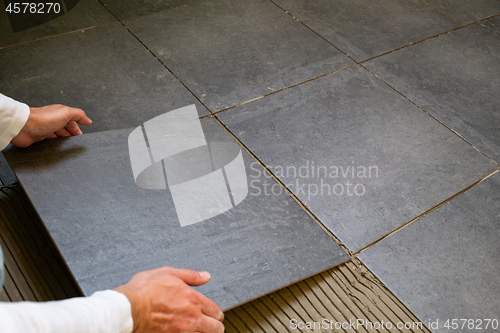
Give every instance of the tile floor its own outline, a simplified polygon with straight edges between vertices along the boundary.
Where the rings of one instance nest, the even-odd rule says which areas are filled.
[[[446,319],[474,319],[484,330],[488,318],[500,320],[498,275],[499,233],[500,228],[498,174],[500,159],[500,119],[498,91],[500,87],[500,0],[422,0],[332,1],[278,0],[146,1],[102,1],[82,0],[65,14],[36,27],[13,33],[3,7],[0,18],[0,92],[34,106],[50,103],[68,104],[84,108],[96,123],[85,131],[94,132],[132,127],[162,112],[195,103],[206,114],[212,113],[306,205],[314,215],[377,275],[434,332],[454,331],[445,327]],[[457,331],[477,331],[469,327]]]

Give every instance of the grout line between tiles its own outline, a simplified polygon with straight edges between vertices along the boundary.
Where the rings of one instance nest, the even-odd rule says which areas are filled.
[[[436,11],[452,20],[462,25],[463,24],[456,19],[450,15],[433,6],[426,1],[424,0],[420,0],[420,2],[426,5]]]
[[[469,25],[477,23],[481,21],[489,19],[496,16],[500,15],[500,13],[498,14],[494,14],[490,16],[487,17],[465,25],[457,19],[443,11],[433,6],[426,1],[424,0],[420,0],[420,1],[434,10],[435,10],[451,19],[456,22],[460,24],[464,27],[468,26]]]
[[[356,63],[328,73],[300,82],[286,87],[269,93],[249,100],[243,102],[226,108],[212,113],[214,114],[214,115],[228,110],[234,108],[238,107],[243,105],[260,99],[269,96],[300,85],[307,83],[334,73],[340,72],[340,71],[359,65]],[[206,117],[208,116],[203,116]]]
[[[500,164],[495,161],[476,147],[455,131],[450,128],[409,98],[364,66],[363,63],[371,60],[400,50],[449,33],[489,19],[500,15],[500,13],[492,15],[487,17],[464,25],[461,22],[455,21],[462,25],[461,26],[445,32],[424,39],[381,54],[359,62],[355,60],[346,53],[308,26],[276,3],[272,0],[268,0],[289,15],[298,22],[334,47],[364,69],[383,82],[403,97],[423,111],[435,120],[460,138],[486,157],[498,165]],[[224,111],[250,102],[255,100],[273,94],[271,93],[258,98],[257,98],[217,112],[216,113]],[[314,78],[280,90],[272,93],[279,92],[295,86],[315,80],[317,78]],[[317,77],[319,78],[340,71],[339,70]],[[341,69],[341,70],[355,66],[355,64]]]
[[[192,95],[202,106],[212,114],[212,112],[189,88],[186,84],[184,84],[176,74],[150,49],[145,45],[145,43],[140,40],[118,17],[103,4],[102,0],[98,0],[101,5],[112,15],[113,15],[118,22],[145,48],[159,63],[179,81]]]
[[[81,32],[98,27],[109,25],[117,23],[116,21],[111,21],[113,22],[108,22],[101,24],[89,27],[87,27],[71,31],[49,36],[43,37],[36,39],[15,44],[0,47],[0,50],[6,49],[12,47],[18,46],[26,44],[52,38],[70,34],[78,32]]]
[[[353,255],[356,256],[370,247],[387,238],[401,230],[416,221],[433,211],[437,209],[462,194],[474,187],[485,180],[489,178],[498,172],[500,172],[500,168],[491,173],[472,184],[446,199],[437,205],[431,208],[418,216],[414,218],[382,237],[368,245],[354,253]]]
[[[301,24],[319,37],[335,48],[340,52],[346,56],[357,64],[359,64],[359,62],[358,62],[338,47],[322,36],[317,32],[298,19],[298,18],[293,15],[288,11],[283,8],[277,4],[272,0],[268,0],[272,3],[277,7],[293,18],[295,20]]]
[[[474,33],[483,39],[490,43],[500,46],[500,43],[496,41],[491,39],[488,37],[484,35],[480,32],[475,30],[476,29],[471,29],[470,26],[467,26],[467,29],[472,32]],[[493,16],[488,18],[488,19],[494,17],[499,16],[500,14],[497,14]]]
[[[174,10],[186,7],[192,6],[209,2],[216,1],[214,0],[203,0],[193,3],[185,4],[169,8],[151,12],[140,15],[134,16],[128,18],[124,18],[124,20],[133,20],[149,16]],[[105,7],[111,14],[112,12],[107,6],[107,5],[99,1],[103,7]],[[113,14],[116,18],[120,20],[117,16]]]
[[[418,108],[447,129],[464,141],[466,143],[476,150],[495,164],[500,166],[500,164],[498,163],[478,148],[468,141],[457,132],[442,122],[433,115],[424,109],[422,107],[405,95],[377,75],[362,64],[358,64],[363,68],[389,87]]]
[[[242,141],[214,114],[210,116],[216,120],[232,137],[251,157],[259,163],[259,164],[283,189],[300,207],[304,209],[309,216],[340,246],[348,255],[351,258],[353,258],[353,252],[348,249],[347,246],[342,243],[339,238],[332,233],[321,221],[311,210],[306,204],[302,201],[291,191],[287,188],[281,180],[277,178],[274,174]]]
[[[469,27],[469,26],[492,18],[500,15],[500,14],[497,14],[478,20],[471,23],[466,24],[442,33],[429,37],[426,38],[422,40],[408,44],[390,51],[381,54],[370,58],[359,62],[359,64],[362,64],[369,61],[386,55],[400,50],[409,47],[441,36],[465,28]],[[457,22],[460,24],[463,24],[461,23],[455,20]]]

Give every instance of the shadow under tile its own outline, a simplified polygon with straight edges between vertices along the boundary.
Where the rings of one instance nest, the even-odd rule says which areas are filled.
[[[197,289],[220,305],[223,309],[227,309],[337,265],[349,259],[347,255],[323,229],[287,194],[268,196],[249,191],[247,173],[260,167],[213,118],[204,118],[195,126],[181,127],[191,130],[174,133],[179,124],[170,119],[163,125],[172,126],[172,131],[161,131],[162,118],[157,117],[141,127],[86,134],[65,139],[44,141],[24,150],[13,148],[9,149],[6,154],[26,192],[80,286],[86,295],[125,283],[136,272],[163,266],[179,267],[210,271],[212,278],[208,284]],[[192,139],[178,140],[177,134],[191,134],[199,130],[206,145],[198,145]],[[201,148],[208,149],[206,159],[196,160],[192,153]],[[145,178],[154,176],[157,169],[163,181],[154,183]],[[256,180],[261,183],[268,179],[261,168],[261,176]],[[145,172],[147,177],[136,176],[137,166]],[[234,152],[233,160],[227,158],[227,149]],[[203,165],[211,167],[208,173],[199,168]],[[176,160],[183,169],[171,167]],[[144,140],[144,134],[150,145],[140,145]],[[227,205],[228,192],[232,199],[232,204]],[[188,149],[193,142],[197,148]],[[160,155],[168,151],[174,155]],[[75,192],[75,180],[78,188]]]
[[[355,1],[349,0],[334,1],[324,0],[315,1],[289,0],[275,0],[276,3],[357,61],[361,61],[450,30],[460,25],[418,0],[382,0],[368,1],[359,0]]]
[[[31,5],[27,7],[23,4],[35,2],[18,2],[17,4],[21,13],[7,12],[3,0],[0,4],[0,48],[7,46],[21,43],[52,36],[116,21],[114,17],[96,0],[65,0],[63,1],[49,2],[52,6],[45,2],[38,4],[35,9]],[[10,10],[18,10],[13,7]],[[30,11],[36,11],[31,15]],[[17,3],[12,1],[11,4]]]
[[[126,19],[138,16],[149,14],[156,12],[198,3],[208,1],[206,0],[152,0],[146,1],[124,0],[102,0],[105,6],[120,19]]]
[[[381,281],[417,315],[434,332],[471,332],[477,330],[488,332],[498,332],[499,327],[500,289],[498,282],[500,247],[498,240],[500,220],[500,173],[498,173],[408,226],[362,252],[359,257]],[[446,329],[445,323],[452,324],[453,318],[459,325],[458,329]],[[463,327],[460,318],[472,320],[472,325]],[[486,327],[488,318],[497,322],[492,322]],[[429,320],[435,325],[428,325]]]
[[[119,23],[107,25],[0,50],[0,90],[5,95],[24,102],[33,107],[57,103],[82,108],[93,121],[93,125],[83,128],[83,132],[92,132],[123,128],[129,128],[172,109],[197,102],[187,89]],[[199,107],[200,111],[208,113],[206,109]]]
[[[477,0],[473,1],[465,0],[422,0],[437,9],[452,17],[463,24],[468,24],[488,17],[500,13],[500,1],[496,0]]]
[[[490,41],[500,45],[500,16],[496,16],[496,17],[474,24],[468,27],[470,29],[480,34],[485,38]]]
[[[367,68],[454,131],[491,158],[500,163],[500,114],[498,110],[498,87],[500,87],[500,46],[489,42],[468,29],[461,29],[370,61],[364,64]]]
[[[285,184],[307,204],[315,215],[352,251],[357,251],[370,244],[497,169],[497,165],[368,72],[359,66],[346,69],[218,114],[219,119]],[[268,193],[274,189],[267,187]]]
[[[7,186],[15,182],[17,182],[17,179],[4,157],[3,154],[0,154],[0,179],[1,183],[3,186]]]
[[[166,65],[212,111],[218,111],[289,86],[344,67],[354,63],[336,49],[267,0],[244,0],[240,1],[216,0],[204,3],[177,9],[125,22],[132,32],[154,52]]]

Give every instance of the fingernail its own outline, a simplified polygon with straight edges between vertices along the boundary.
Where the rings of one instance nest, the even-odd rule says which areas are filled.
[[[204,279],[210,279],[211,276],[210,273],[206,272],[200,272],[200,276]]]

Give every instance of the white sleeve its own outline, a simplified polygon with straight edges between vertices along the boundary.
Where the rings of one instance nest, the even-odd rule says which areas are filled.
[[[30,112],[29,106],[23,103],[14,100],[0,93],[0,150],[4,149],[10,142],[21,130],[27,122]]]
[[[107,290],[94,293],[91,297],[74,298],[60,301],[42,302],[38,303],[28,302],[0,303],[0,332],[5,333],[131,333],[133,328],[133,320],[131,314],[131,306],[125,295],[112,290]]]

